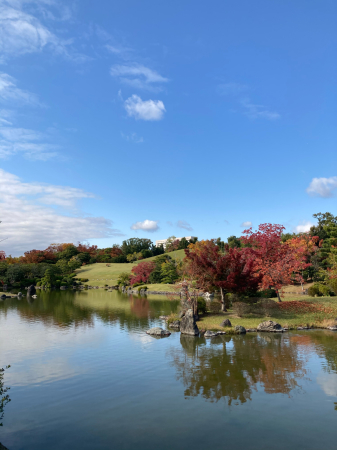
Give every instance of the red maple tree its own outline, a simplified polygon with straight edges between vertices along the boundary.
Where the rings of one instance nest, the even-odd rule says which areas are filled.
[[[306,263],[306,254],[302,247],[292,245],[287,241],[283,243],[281,239],[282,234],[285,229],[282,225],[266,223],[259,225],[258,231],[253,233],[252,228],[244,230],[241,242],[245,247],[254,263],[254,271],[256,276],[260,278],[259,287],[262,289],[274,288],[277,292],[278,300],[281,301],[279,290],[285,285],[292,284],[297,276],[293,274],[299,274],[303,267],[311,265]]]
[[[156,266],[154,261],[148,261],[150,262],[143,261],[145,262],[141,262],[133,267],[130,281],[131,285],[135,284],[136,283],[147,283],[149,278],[155,267]]]
[[[250,289],[258,288],[259,279],[253,271],[254,266],[254,262],[249,256],[247,249],[230,248],[226,244],[223,253],[213,239],[201,241],[194,244],[190,244],[188,249],[185,250],[187,265],[187,273],[195,281],[198,288],[207,291],[211,291],[217,286],[220,290],[221,296],[222,310],[226,311],[225,293],[240,293]]]

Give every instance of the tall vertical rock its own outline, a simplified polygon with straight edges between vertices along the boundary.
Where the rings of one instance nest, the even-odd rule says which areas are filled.
[[[181,333],[195,336],[199,335],[199,330],[196,324],[195,317],[192,309],[188,309],[184,314],[180,320],[180,329]]]

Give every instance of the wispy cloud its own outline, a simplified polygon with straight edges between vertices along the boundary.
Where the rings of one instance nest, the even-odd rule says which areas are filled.
[[[22,104],[27,104],[33,106],[42,106],[38,99],[36,95],[27,91],[25,91],[17,87],[16,81],[13,77],[8,74],[4,73],[0,73],[0,99],[4,102],[10,102],[11,104],[15,103]]]
[[[7,238],[2,244],[2,248],[9,254],[21,254],[25,251],[35,248],[39,249],[47,247],[52,242],[75,242],[96,238],[104,238],[117,235],[122,235],[120,231],[112,228],[113,222],[103,217],[89,217],[79,212],[76,206],[79,199],[94,198],[92,194],[76,188],[38,183],[24,183],[19,177],[0,169],[0,206],[2,215],[1,236]],[[67,214],[60,213],[59,208],[67,207]],[[76,216],[70,212],[76,212]]]
[[[137,135],[137,133],[125,134],[122,131],[121,134],[122,138],[129,142],[138,143],[143,143],[144,141],[143,137]]]
[[[16,154],[23,154],[28,159],[45,161],[58,155],[57,149],[59,148],[57,145],[42,141],[48,139],[48,135],[45,133],[41,133],[30,129],[11,127],[13,126],[0,126],[0,158],[7,159]]]
[[[177,225],[177,227],[188,230],[188,231],[192,231],[193,229],[189,223],[183,220],[178,220]]]
[[[140,64],[135,63],[128,65],[115,65],[110,68],[110,73],[113,77],[117,77],[121,83],[127,84],[135,88],[149,90],[153,91],[157,91],[161,90],[160,84],[168,82],[168,78],[164,77],[154,70]]]
[[[324,198],[329,198],[335,196],[334,192],[337,188],[337,176],[332,177],[328,178],[321,177],[323,178],[313,178],[309,186],[306,191],[310,196],[314,196]]]
[[[124,102],[124,106],[128,116],[133,117],[137,120],[153,121],[157,121],[162,119],[166,110],[163,102],[159,100],[150,100],[144,101],[138,96],[134,94],[130,97]]]
[[[263,119],[273,120],[278,119],[281,117],[279,113],[272,111],[268,110],[265,106],[252,103],[250,99],[247,97],[248,98],[241,99],[240,102],[244,110],[245,115],[250,118],[254,119],[265,118]]]
[[[246,221],[240,224],[242,225],[239,226],[244,227],[246,227],[244,228],[250,227],[252,226],[252,222],[250,221]]]
[[[76,62],[83,62],[89,59],[87,56],[79,53],[71,47],[72,40],[60,38],[51,30],[41,22],[41,19],[46,19],[56,18],[50,9],[51,6],[59,5],[60,2],[26,0],[28,1],[0,0],[0,52],[4,58],[14,57],[20,55],[30,53],[40,52],[47,48],[56,53]],[[66,6],[62,9],[63,13],[62,20],[68,19],[70,8]]]
[[[158,230],[159,229],[158,222],[159,221],[155,221],[149,220],[148,219],[146,220],[137,222],[133,224],[132,224],[130,228],[133,230],[142,230],[148,232],[154,232]]]
[[[249,86],[238,83],[222,83],[217,86],[217,90],[219,94],[227,97],[231,97],[234,102],[239,106],[241,112],[245,115],[251,119],[260,119],[275,120],[280,118],[281,116],[278,112],[272,111],[268,108],[263,105],[258,104],[253,102],[249,96],[247,95],[247,91],[249,91]]]

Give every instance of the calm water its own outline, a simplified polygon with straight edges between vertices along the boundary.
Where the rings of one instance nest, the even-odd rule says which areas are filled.
[[[0,367],[11,364],[11,368],[5,373],[5,384],[11,387],[10,394],[12,400],[5,408],[0,440],[10,450],[110,449],[141,450],[176,449],[221,449],[237,446],[248,449],[337,449],[337,334],[325,331],[293,332],[281,335],[257,334],[232,337],[223,336],[210,340],[185,336],[175,332],[168,338],[156,339],[144,334],[149,327],[163,324],[157,317],[177,310],[178,304],[164,299],[155,300],[124,296],[116,292],[110,293],[101,291],[42,293],[31,304],[25,299],[0,301]]]

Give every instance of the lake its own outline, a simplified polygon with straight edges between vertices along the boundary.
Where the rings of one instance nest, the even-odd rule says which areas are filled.
[[[5,406],[0,435],[0,442],[11,450],[109,449],[126,450],[191,449],[196,450],[208,448],[215,450],[227,448],[266,449],[336,449],[337,397],[337,333],[320,330],[290,332],[282,334],[249,334],[241,336],[221,336],[211,339],[189,337],[173,331],[170,337],[157,339],[147,335],[146,330],[153,326],[166,326],[158,317],[178,310],[178,302],[159,297],[151,299],[100,290],[76,292],[38,292],[38,299],[10,299],[0,302],[0,367],[12,365],[5,373],[5,385],[10,387],[11,402]]]

